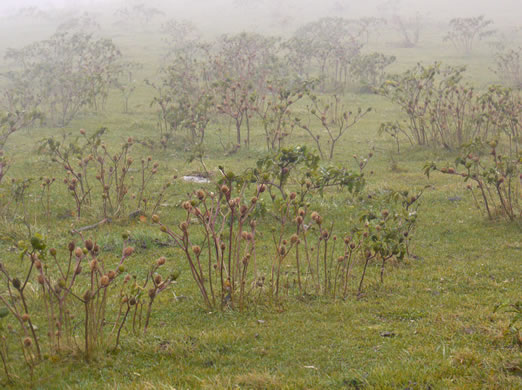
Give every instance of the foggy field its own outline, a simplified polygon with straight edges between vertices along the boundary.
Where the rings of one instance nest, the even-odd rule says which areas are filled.
[[[0,389],[522,389],[522,8],[518,1],[349,0],[171,0],[1,0],[0,17]]]

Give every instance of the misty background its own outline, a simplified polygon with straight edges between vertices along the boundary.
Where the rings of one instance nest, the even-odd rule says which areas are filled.
[[[276,18],[286,17],[285,22],[292,24],[323,16],[338,16],[350,18],[365,16],[386,16],[391,13],[409,15],[420,14],[435,19],[443,20],[448,18],[484,14],[501,24],[515,25],[520,23],[522,12],[522,2],[518,0],[395,0],[189,0],[148,0],[145,5],[161,9],[168,17],[189,18],[202,24],[220,25],[223,29],[225,21],[227,29],[254,27],[264,22],[268,24]],[[15,15],[25,8],[36,7],[49,12],[70,12],[83,10],[99,14],[110,13],[119,7],[141,3],[133,0],[122,1],[114,0],[1,0],[0,5],[0,16],[7,17]],[[230,17],[235,17],[237,23],[230,23]]]

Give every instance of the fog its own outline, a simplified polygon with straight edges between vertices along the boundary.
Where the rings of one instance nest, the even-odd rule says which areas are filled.
[[[2,0],[0,4],[0,16],[14,16],[25,8],[36,7],[50,14],[77,11],[87,11],[111,15],[115,9],[142,3],[160,10],[168,17],[189,18],[202,25],[218,26],[232,30],[252,27],[265,29],[270,27],[270,22],[279,19],[283,23],[292,24],[323,16],[359,17],[364,16],[386,16],[392,14],[410,15],[419,14],[441,23],[452,17],[473,16],[483,14],[503,25],[519,25],[522,12],[522,2],[518,0],[501,0],[497,1],[487,0],[400,0],[189,0],[152,0],[145,2],[134,0],[123,1],[91,0]]]

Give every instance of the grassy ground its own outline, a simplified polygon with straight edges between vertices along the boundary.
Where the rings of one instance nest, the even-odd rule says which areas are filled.
[[[137,251],[128,265],[139,273],[145,273],[144,263],[163,255],[168,257],[169,266],[181,269],[182,273],[173,289],[161,296],[153,311],[152,325],[147,335],[139,337],[125,333],[119,351],[99,357],[88,364],[73,354],[45,360],[38,365],[32,378],[13,346],[11,367],[16,376],[15,384],[9,384],[0,375],[0,384],[6,388],[73,389],[88,388],[143,389],[236,388],[275,389],[380,388],[417,389],[476,388],[513,389],[522,387],[522,353],[507,330],[509,315],[493,312],[496,304],[521,300],[522,258],[521,226],[500,221],[489,222],[475,208],[462,183],[437,174],[428,181],[421,171],[426,160],[452,161],[455,156],[450,153],[404,146],[402,153],[396,155],[392,141],[376,136],[380,121],[394,119],[399,115],[393,105],[377,96],[348,94],[345,101],[351,105],[372,106],[375,110],[348,133],[337,149],[333,162],[353,167],[353,154],[365,153],[374,145],[376,153],[369,166],[368,184],[370,188],[417,189],[431,185],[422,199],[412,257],[403,264],[387,267],[384,285],[379,282],[377,266],[370,270],[364,296],[358,300],[353,294],[346,301],[287,297],[277,304],[267,303],[243,312],[209,312],[203,308],[187,266],[179,250],[161,245],[167,240],[150,221],[121,219],[89,233],[115,261],[122,240],[121,233],[129,231]],[[64,131],[93,130],[106,125],[110,130],[107,143],[114,147],[129,136],[141,137],[154,131],[154,116],[148,105],[153,90],[142,85],[131,99],[132,114],[122,114],[122,98],[114,92],[104,113],[88,113],[73,122],[69,129],[33,129],[16,134],[10,139],[7,152],[14,162],[8,177],[33,177],[37,182],[29,190],[27,209],[33,230],[44,234],[55,247],[64,248],[70,239],[69,228],[97,222],[99,215],[94,207],[79,221],[66,215],[74,206],[59,179],[52,187],[51,220],[46,220],[37,179],[41,176],[63,177],[63,171],[35,152],[34,140]],[[421,49],[387,49],[398,57],[396,71],[420,61],[446,60],[450,63],[470,63],[470,78],[482,86],[495,78],[488,69],[492,61],[482,54],[463,59],[434,40]],[[227,157],[219,146],[217,128],[224,128],[222,136],[226,141],[235,138],[224,122],[212,125],[207,138],[208,156],[204,163],[213,170],[221,163],[237,172],[251,165],[265,153],[261,129],[255,126],[252,148]],[[137,156],[152,154],[160,162],[162,179],[202,169],[197,163],[186,163],[187,154],[181,150],[152,151],[137,146]],[[15,269],[20,266],[13,245],[27,234],[25,228],[10,215],[3,217],[0,245],[1,261]],[[339,221],[339,230],[350,229],[342,215],[348,207],[345,194],[331,192],[317,202],[325,216]],[[180,214],[177,207],[184,195],[199,187],[178,180],[160,211],[161,217],[172,223]],[[135,59],[146,57],[148,42],[158,37],[146,36],[137,48],[127,35],[119,39]],[[295,131],[291,143],[309,143],[305,135]],[[1,188],[3,197],[10,197],[9,183],[5,181]],[[154,62],[147,56],[144,72],[153,69]],[[268,252],[261,261],[266,267],[270,260]],[[161,52],[157,45],[152,52]]]

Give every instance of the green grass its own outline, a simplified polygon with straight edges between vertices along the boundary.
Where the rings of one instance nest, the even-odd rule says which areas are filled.
[[[36,367],[33,378],[24,366],[14,334],[9,334],[12,371],[16,376],[15,384],[8,384],[0,373],[0,385],[6,388],[67,389],[185,389],[200,388],[291,389],[340,389],[344,388],[413,389],[513,389],[522,387],[521,351],[506,331],[510,316],[493,312],[496,304],[521,300],[522,258],[521,226],[500,221],[489,222],[475,208],[463,184],[437,173],[428,181],[421,171],[426,160],[453,161],[454,154],[404,145],[399,156],[392,141],[376,135],[380,122],[400,117],[394,105],[377,96],[348,94],[345,101],[351,105],[371,106],[375,109],[345,136],[336,150],[334,163],[354,167],[352,155],[365,153],[374,145],[377,152],[366,170],[375,172],[367,177],[370,189],[418,189],[430,184],[420,203],[418,226],[413,241],[413,257],[403,263],[387,267],[384,284],[380,284],[377,266],[371,267],[362,299],[352,294],[346,301],[311,298],[284,297],[280,303],[265,302],[242,313],[231,311],[209,313],[202,304],[180,250],[168,245],[167,237],[148,221],[121,219],[85,234],[96,239],[111,261],[116,261],[122,243],[121,232],[129,232],[137,250],[127,266],[143,275],[147,264],[162,254],[168,257],[168,267],[183,270],[175,286],[159,297],[153,310],[152,325],[146,336],[134,336],[125,329],[120,351],[100,355],[88,364],[73,354],[45,359]],[[90,209],[79,222],[67,215],[75,207],[61,182],[63,171],[35,152],[33,141],[63,131],[94,130],[103,125],[110,129],[107,142],[114,148],[129,136],[155,136],[155,118],[149,104],[153,90],[142,85],[131,98],[132,114],[122,114],[122,98],[114,92],[104,113],[85,113],[66,129],[41,128],[21,131],[9,140],[7,152],[13,162],[8,178],[53,176],[58,179],[52,188],[51,221],[46,221],[37,181],[30,189],[28,207],[33,230],[44,234],[51,244],[64,251],[72,229],[99,221],[97,208]],[[452,64],[470,63],[470,79],[482,86],[494,79],[489,69],[492,62],[480,53],[470,58],[461,58],[434,39],[419,49],[384,49],[398,57],[394,70],[402,70],[420,60],[428,62],[439,59]],[[237,172],[254,164],[265,153],[261,127],[255,125],[251,150],[225,157],[216,130],[222,128],[224,141],[234,140],[234,133],[223,123],[213,123],[208,131],[206,165],[214,170],[220,163]],[[138,146],[135,151],[138,156],[152,155],[161,163],[160,180],[201,170],[197,163],[186,163],[188,154],[180,148],[154,152]],[[136,43],[131,36],[118,37],[125,54],[147,62],[142,76],[155,71],[161,49],[158,36],[148,34]],[[28,233],[10,214],[3,218],[0,241],[1,261],[14,269],[21,268],[13,244]],[[348,230],[346,194],[329,191],[323,199],[314,200],[327,219],[335,219],[338,231]],[[199,187],[178,180],[160,210],[161,218],[173,225],[181,215],[178,205],[185,195]],[[296,130],[291,139],[292,144],[310,143],[305,134]],[[267,268],[271,257],[266,249],[260,263]],[[6,179],[0,189],[9,198],[9,185]],[[391,153],[399,169],[391,170]],[[463,199],[453,202],[448,199],[456,195]]]

